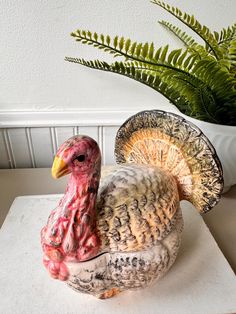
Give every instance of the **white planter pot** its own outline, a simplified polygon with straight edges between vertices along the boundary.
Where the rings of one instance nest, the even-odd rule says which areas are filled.
[[[200,128],[202,132],[206,135],[213,145],[220,160],[223,168],[224,184],[224,192],[229,191],[230,187],[236,184],[236,126],[230,126],[215,124],[210,123],[195,119],[185,115],[176,109],[175,112],[180,115]]]

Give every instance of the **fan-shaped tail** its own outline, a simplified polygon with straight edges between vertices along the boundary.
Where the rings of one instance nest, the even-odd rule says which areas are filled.
[[[208,211],[218,203],[223,187],[223,177],[221,164],[212,145],[199,128],[178,115],[158,110],[140,112],[128,119],[119,129],[116,137],[115,152],[116,159],[118,163],[128,163],[151,164],[164,169],[173,175],[177,182],[181,199],[190,201],[201,213]]]

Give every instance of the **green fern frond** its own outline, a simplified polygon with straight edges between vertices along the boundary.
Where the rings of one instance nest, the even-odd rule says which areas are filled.
[[[95,69],[119,74],[133,79],[152,88],[160,93],[168,99],[171,103],[175,105],[184,113],[188,115],[194,115],[195,117],[202,118],[206,121],[215,123],[217,114],[219,122],[220,111],[220,107],[215,106],[217,102],[225,101],[227,97],[228,102],[234,109],[235,103],[233,103],[236,95],[229,87],[226,98],[226,92],[223,88],[222,91],[224,94],[221,98],[217,93],[223,72],[220,71],[216,73],[215,78],[218,83],[210,87],[213,83],[211,77],[208,75],[209,71],[213,71],[215,65],[211,64],[201,63],[196,71],[202,72],[203,79],[209,84],[209,88],[205,82],[199,83],[198,79],[180,72],[175,72],[171,69],[160,68],[147,66],[136,61],[134,62],[116,62],[109,64],[104,61],[94,60],[96,61],[87,61],[83,59],[71,58],[66,57],[66,61],[77,63]],[[227,117],[230,115],[224,112],[229,121],[234,119],[234,117]],[[226,77],[222,78],[226,80],[230,78]],[[213,90],[215,85],[216,92]],[[204,74],[204,69],[206,69]]]
[[[183,31],[178,27],[174,25],[173,24],[163,20],[158,23],[167,29],[171,32],[187,47],[192,46],[194,44],[198,44],[194,39],[185,32]]]
[[[155,61],[154,52],[154,44],[144,43],[131,42],[130,38],[126,39],[122,36],[122,37],[115,36],[113,40],[109,36],[105,36],[102,34],[98,35],[97,33],[92,33],[88,31],[78,29],[76,32],[70,33],[75,39],[83,44],[90,45],[94,46],[96,48],[101,49],[111,54],[115,57],[123,56],[124,58],[129,59],[140,61],[150,61],[151,65]],[[168,47],[163,48],[161,60],[163,62],[166,53],[168,49]]]
[[[178,27],[168,22],[161,20],[163,21],[159,21],[159,23],[171,32],[185,45],[189,52],[190,51],[194,51],[199,54],[199,59],[200,59],[205,56],[208,56],[211,52],[208,48],[206,51],[206,48],[195,41],[192,36],[188,35],[187,33],[183,31]]]
[[[89,44],[99,49],[103,49],[104,51],[113,54],[115,58],[116,56],[123,57],[127,60],[135,61],[146,66],[156,66],[165,68],[172,69],[177,72],[182,72],[184,73],[189,70],[189,64],[184,66],[183,66],[187,53],[181,49],[177,49],[172,51],[168,54],[169,46],[167,45],[156,50],[155,51],[154,44],[131,42],[131,40],[116,36],[112,41],[110,37],[107,41],[108,36],[104,36],[103,34],[99,35],[96,33],[92,34],[90,31],[78,30],[71,35],[74,37],[83,44]],[[193,57],[190,57],[191,61],[195,55],[192,53]]]
[[[151,2],[161,7],[169,13],[176,17],[179,20],[187,26],[199,36],[206,44],[212,52],[216,58],[217,59],[221,58],[221,53],[219,49],[218,50],[218,45],[217,41],[214,36],[214,35],[207,26],[203,25],[201,25],[199,21],[192,15],[190,15],[186,13],[182,13],[180,9],[179,9],[163,2],[159,0],[152,0]]]
[[[236,40],[236,24],[231,25],[233,26],[227,28],[223,28],[220,33],[215,32],[214,34],[216,39],[218,40],[219,49],[221,50],[222,54],[222,60],[220,60],[221,64],[227,68],[231,73],[235,73],[235,69],[234,52],[233,53],[234,47],[234,43]]]
[[[113,64],[109,64],[104,61],[94,60],[86,60],[78,58],[74,58],[66,57],[65,60],[71,62],[80,64],[85,66],[91,68],[99,70],[111,72],[123,75],[131,78],[142,83],[151,87],[156,90],[157,90],[163,94],[164,90],[161,86],[162,86],[161,81],[162,80],[158,79],[158,74],[157,76],[151,75],[151,71],[140,67],[138,68],[132,63],[125,64],[121,62],[114,62]],[[175,99],[170,99],[168,95],[168,99],[171,101]],[[155,71],[158,72],[160,71]]]
[[[144,84],[150,87],[159,92],[179,108],[185,111],[187,104],[191,104],[195,100],[195,96],[194,92],[196,89],[196,83],[195,79],[190,76],[183,75],[182,73],[175,73],[172,69],[162,70],[155,68],[150,68],[142,67],[132,62],[125,63],[121,62],[116,62],[112,64],[109,64],[103,61],[96,60],[94,61],[87,61],[83,59],[71,58],[67,58],[64,60],[71,62],[78,63],[91,68],[115,73],[131,78]],[[208,120],[211,119],[210,115]]]
[[[205,84],[216,93],[217,97],[221,98],[225,97],[228,92],[230,96],[234,84],[236,85],[234,81],[227,71],[225,71],[209,53],[205,51],[203,46],[193,43],[192,47],[189,47],[188,50],[176,49],[168,52],[169,48],[168,45],[155,50],[153,43],[132,43],[131,40],[116,36],[113,40],[108,36],[100,35],[96,33],[92,34],[90,31],[77,30],[77,32],[72,35],[85,44],[92,42],[93,46],[115,55],[123,56],[126,61],[133,61],[132,67],[134,66],[137,68],[147,71],[155,72],[155,76],[159,72],[159,76],[163,82],[168,83],[168,81],[178,90],[183,90],[179,94],[185,96],[190,102],[192,100],[189,88],[197,88],[197,86],[204,83]],[[221,87],[222,83],[221,78],[228,84],[223,93]],[[112,64],[107,70],[119,73]],[[123,66],[122,62],[119,67]],[[100,64],[97,68],[101,68]],[[137,72],[137,76],[141,73]],[[185,93],[187,89],[187,96]],[[185,86],[181,83],[184,82]]]
[[[198,62],[194,67],[191,72],[195,77],[200,77],[202,82],[204,82],[205,86],[210,88],[212,90],[219,101],[228,100],[232,98],[236,97],[236,92],[235,88],[236,84],[236,79],[232,77],[230,73],[215,60],[209,60],[203,59]]]
[[[109,64],[104,61],[95,60],[95,61],[76,58],[65,57],[65,60],[71,62],[80,64],[90,68],[119,74],[131,78],[144,84],[150,87],[159,92],[164,96],[170,101],[178,107],[182,104],[189,101],[187,95],[189,95],[192,99],[192,93],[193,87],[190,83],[188,88],[188,81],[183,79],[183,84],[181,87],[179,83],[180,93],[176,87],[178,79],[176,75],[173,75],[173,71],[170,70],[166,71],[162,71],[159,69],[142,67],[132,62],[125,63],[121,62],[116,62]],[[169,80],[171,76],[174,83],[170,85]],[[190,88],[191,86],[191,91],[186,91]]]
[[[198,113],[200,115],[203,110],[209,118],[209,122],[217,123],[216,114],[216,103],[211,91],[204,85],[199,85],[197,89],[195,91],[196,100],[195,103],[195,108],[198,109]],[[200,111],[199,109],[200,107],[201,109]]]
[[[206,26],[200,24],[194,17],[182,12],[178,9],[158,0],[151,1],[160,6],[173,15],[195,32],[205,41],[206,47],[198,43],[190,36],[179,28],[168,22],[162,21],[160,23],[179,38],[185,45],[186,49],[176,49],[171,51],[168,45],[161,47],[155,48],[153,43],[141,43],[127,39],[122,36],[116,36],[112,38],[108,35],[93,33],[91,31],[79,30],[71,34],[75,40],[83,44],[89,45],[101,50],[114,56],[123,58],[123,61],[119,61],[109,64],[107,62],[98,60],[90,61],[77,58],[66,58],[66,61],[73,62],[95,69],[119,74],[133,79],[152,88],[160,93],[164,96],[181,111],[186,114],[209,122],[233,125],[236,125],[236,24],[221,31],[212,33]]]
[[[236,65],[236,39],[234,40],[232,40],[229,47],[229,57],[233,66],[234,66],[235,69]]]
[[[214,31],[214,36],[218,43],[218,45],[221,45],[225,43],[230,41],[235,38],[236,34],[236,23],[227,28],[223,28],[220,32],[221,33],[215,32]]]

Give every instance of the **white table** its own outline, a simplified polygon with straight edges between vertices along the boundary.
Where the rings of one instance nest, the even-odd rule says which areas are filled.
[[[6,314],[19,313],[28,314],[41,313],[46,314],[61,313],[65,314],[70,313],[96,313],[149,314],[187,313],[216,314],[231,313],[236,312],[236,280],[233,272],[202,219],[190,204],[184,202],[183,207],[185,223],[182,246],[176,262],[167,275],[153,286],[139,291],[122,293],[114,298],[106,300],[98,300],[91,296],[78,293],[68,288],[66,284],[50,278],[42,264],[42,255],[40,243],[40,230],[45,223],[50,212],[56,205],[61,195],[46,195],[44,196],[29,196],[16,198],[12,206],[0,232],[0,250],[1,254],[0,265],[0,313]]]

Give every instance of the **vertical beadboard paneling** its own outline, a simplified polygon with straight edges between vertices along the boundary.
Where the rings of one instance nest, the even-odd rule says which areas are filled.
[[[5,129],[3,132],[4,141],[5,145],[5,147],[7,154],[9,162],[10,169],[11,168],[15,168],[15,163],[14,156],[12,150],[11,142],[10,141],[8,129]]]
[[[80,127],[76,126],[74,127],[73,128],[73,134],[74,136],[79,134],[79,128]]]
[[[68,127],[51,127],[21,128],[0,129],[0,168],[19,168],[26,167],[24,168],[37,167],[51,167],[53,160],[53,158],[59,146],[67,139],[76,134],[81,134],[90,136],[98,142],[102,153],[102,163],[107,165],[115,163],[114,154],[114,144],[116,133],[119,127],[117,126],[82,126]]]
[[[11,167],[10,164],[8,155],[6,147],[6,145],[4,137],[4,129],[0,129],[0,168],[5,169],[7,169]]]
[[[58,149],[61,144],[74,135],[74,129],[76,128],[70,127],[56,127],[55,131],[56,133],[57,149]]]
[[[0,168],[20,168],[25,167],[29,168],[42,167],[51,167],[55,155],[60,145],[66,140],[72,136],[78,134],[82,134],[87,135],[95,139],[98,143],[102,153],[102,164],[112,164],[115,162],[114,155],[114,143],[117,130],[124,119],[132,114],[132,112],[115,112],[102,110],[97,112],[84,110],[79,116],[74,112],[46,112],[38,112],[36,115],[35,112],[0,113]]]
[[[35,157],[33,147],[31,133],[31,129],[27,127],[26,126],[25,130],[27,141],[29,151],[31,162],[33,168],[36,168]]]
[[[50,132],[51,142],[53,157],[56,155],[57,151],[57,145],[56,129],[55,127],[50,127]]]
[[[31,162],[29,147],[27,139],[26,130],[25,128],[18,128],[16,129],[10,129],[8,130],[8,134],[14,162],[14,167],[17,168],[23,168],[32,167],[32,160]]]
[[[87,126],[89,127],[79,127],[79,134],[84,135],[90,136],[91,137],[95,140],[98,141],[98,127],[95,126],[95,127],[90,126],[92,127]]]
[[[115,163],[114,152],[114,147],[116,134],[119,127],[117,126],[105,126],[107,127],[103,127],[103,146],[104,160],[104,164],[106,165],[110,165]]]
[[[102,126],[98,126],[98,141],[97,141],[101,151],[102,158],[101,161],[103,166],[105,163],[105,157],[104,148],[103,150],[104,146],[104,136],[103,131],[104,133],[104,127]]]
[[[112,164],[115,162],[114,155],[114,144],[116,133],[119,127],[111,126],[83,126],[81,127],[54,127],[20,128],[0,129],[0,168],[19,168],[26,167],[24,168],[37,167],[50,167],[53,161],[53,158],[58,148],[65,140],[78,133],[90,136],[98,142],[102,153],[102,164]]]
[[[49,167],[52,165],[53,159],[53,146],[50,128],[32,128],[31,131],[31,135],[34,154],[36,167]]]

